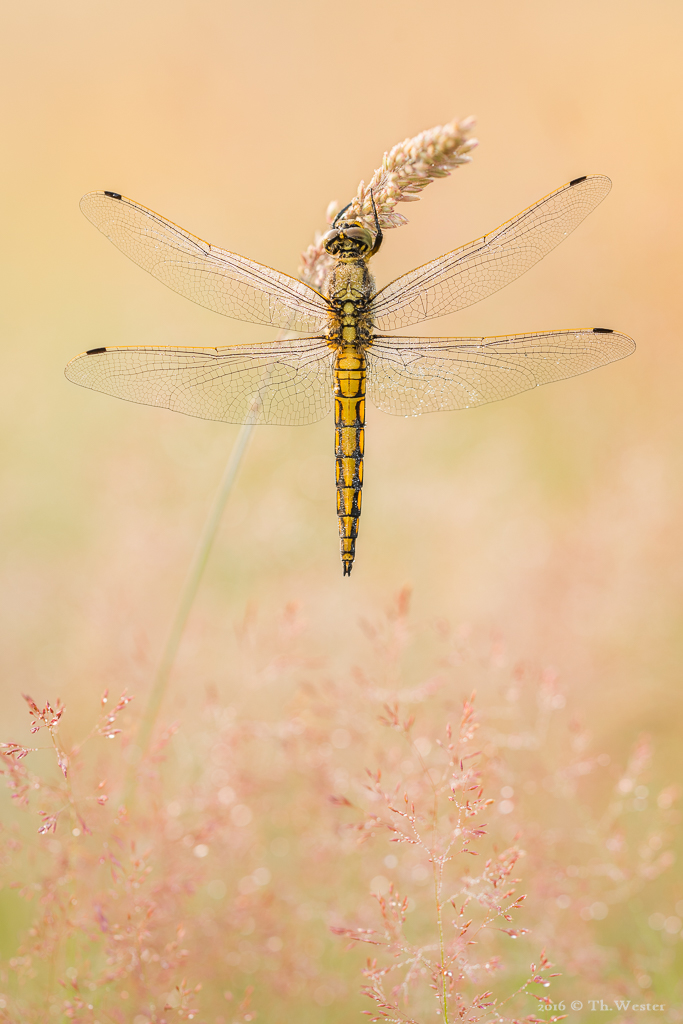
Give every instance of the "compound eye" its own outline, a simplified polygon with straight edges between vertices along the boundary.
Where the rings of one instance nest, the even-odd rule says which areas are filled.
[[[342,230],[345,236],[353,241],[357,242],[362,248],[368,250],[372,247],[373,241],[371,232],[366,228],[360,225],[356,226],[344,226]]]
[[[325,234],[322,239],[322,244],[325,251],[332,255],[334,255],[336,249],[338,248],[340,239],[340,233],[337,229],[332,229]]]

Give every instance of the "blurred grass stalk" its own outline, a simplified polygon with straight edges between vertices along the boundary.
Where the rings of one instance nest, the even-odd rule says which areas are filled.
[[[164,699],[172,669],[183,634],[195,598],[230,494],[250,439],[259,417],[260,403],[256,400],[252,406],[249,418],[241,427],[228,459],[222,479],[197,547],[181,593],[175,614],[159,663],[135,742],[142,757],[146,753],[157,716]],[[131,794],[135,775],[132,764],[126,791],[126,804]]]

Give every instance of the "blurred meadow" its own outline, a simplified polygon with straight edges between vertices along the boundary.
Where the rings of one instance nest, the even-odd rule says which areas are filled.
[[[376,771],[420,797],[447,767],[445,722],[458,723],[473,689],[482,726],[488,857],[519,847],[517,894],[529,893],[527,936],[482,938],[482,978],[459,957],[466,1019],[488,1021],[555,1012],[533,1000],[490,1011],[472,994],[520,988],[543,948],[559,973],[548,993],[583,1004],[568,1019],[593,1019],[589,1000],[609,999],[610,1019],[683,1021],[683,894],[675,785],[681,774],[681,650],[683,646],[681,247],[681,5],[670,0],[382,2],[85,2],[32,0],[2,11],[2,306],[0,575],[3,741],[33,746],[23,694],[67,707],[58,729],[74,763],[68,794],[50,751],[8,760],[15,799],[2,795],[0,1020],[116,1022],[350,1021],[366,1010],[390,1020],[443,1020],[428,990],[410,1009],[382,1009],[358,991],[381,982],[361,969],[380,947],[343,949],[356,928],[381,929],[381,898],[412,884],[412,946],[430,934],[429,898],[417,852],[389,847]],[[294,275],[331,199],[346,204],[395,142],[470,113],[478,118],[473,162],[429,186],[372,264],[379,285],[491,229],[568,180],[592,172],[611,176],[612,194],[568,239],[527,275],[478,306],[424,325],[423,335],[486,335],[604,325],[634,337],[638,351],[623,362],[477,410],[400,420],[368,408],[363,514],[353,575],[342,579],[335,511],[333,420],[302,428],[255,428],[181,645],[157,726],[165,746],[141,761],[134,736],[191,559],[238,429],[118,401],[67,383],[62,367],[85,348],[121,344],[221,345],[269,339],[273,332],[212,314],[163,287],[117,251],[77,210],[80,196],[93,189],[118,190],[213,243]],[[104,690],[134,694],[109,742],[105,723],[81,755],[71,750],[94,726]],[[119,880],[101,881],[102,845],[117,846]],[[662,1011],[618,1011],[614,998],[666,1005]],[[59,815],[54,828],[38,836],[39,812]],[[123,775],[138,770],[135,798],[125,797]]]

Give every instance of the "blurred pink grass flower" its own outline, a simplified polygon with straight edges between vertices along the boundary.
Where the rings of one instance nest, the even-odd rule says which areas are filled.
[[[334,927],[333,931],[352,940],[385,947],[385,961],[369,960],[364,974],[368,982],[362,991],[378,1006],[371,1019],[418,1024],[414,1010],[403,1009],[416,1001],[415,990],[421,985],[436,996],[438,1013],[446,1023],[452,1015],[474,1021],[493,1014],[498,1021],[514,1019],[503,1008],[533,985],[549,986],[551,964],[542,951],[538,968],[532,963],[529,977],[502,1001],[490,989],[466,996],[462,985],[487,983],[488,976],[502,968],[498,955],[481,960],[482,932],[492,928],[515,939],[528,929],[502,927],[511,922],[527,896],[514,897],[519,880],[511,875],[522,852],[516,844],[487,859],[478,874],[453,872],[451,868],[460,855],[480,856],[475,846],[487,833],[487,824],[478,820],[495,801],[485,797],[477,761],[481,753],[471,747],[479,725],[474,718],[474,695],[463,703],[462,714],[455,739],[450,723],[446,726],[444,739],[412,741],[413,715],[401,721],[397,706],[386,707],[380,722],[406,737],[406,755],[415,759],[415,778],[399,780],[388,789],[380,771],[370,772],[367,789],[375,807],[356,825],[362,841],[385,832],[392,843],[412,845],[412,876],[421,880],[432,875],[434,919],[423,934],[408,938],[405,927],[411,901],[381,876],[374,881],[384,892],[376,893],[382,920],[382,932],[366,928]],[[552,1007],[552,1001],[545,995],[535,996],[543,1005]],[[429,763],[424,759],[433,746],[437,756]],[[391,992],[387,993],[384,980],[394,976]],[[392,866],[397,857],[384,858]],[[545,1019],[556,1021],[562,1018],[556,1015]]]
[[[182,728],[168,725],[148,754],[139,757],[129,696],[104,709],[78,744],[63,738],[69,710],[30,709],[69,759],[65,777],[52,743],[45,751],[10,742],[2,748],[4,771],[18,811],[3,816],[0,875],[11,951],[0,965],[0,1021],[25,1024],[52,1019],[160,1024],[180,1019],[225,1024],[256,1019],[342,1022],[363,1009],[357,977],[377,1019],[420,1022],[449,1017],[478,1021],[547,1019],[573,998],[639,998],[670,982],[675,892],[661,884],[673,862],[671,839],[679,817],[672,787],[655,792],[649,744],[641,739],[621,770],[576,719],[554,673],[510,661],[496,644],[440,624],[414,628],[405,592],[385,615],[363,625],[351,666],[333,664],[315,653],[315,641],[293,608],[274,621],[247,620],[235,640],[229,707],[211,690],[183,711]],[[123,806],[124,776],[132,763],[136,774],[135,800]],[[562,973],[547,990],[551,967],[543,949]],[[476,686],[481,711],[461,696]],[[363,945],[345,953],[339,935]],[[360,951],[368,942],[374,952],[369,963]],[[460,726],[448,733],[460,705]]]

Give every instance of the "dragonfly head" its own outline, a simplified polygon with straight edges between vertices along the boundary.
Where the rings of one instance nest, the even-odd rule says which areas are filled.
[[[344,261],[352,261],[365,258],[372,252],[375,240],[372,232],[359,221],[343,221],[333,226],[323,237],[323,245],[326,252],[335,258]]]

